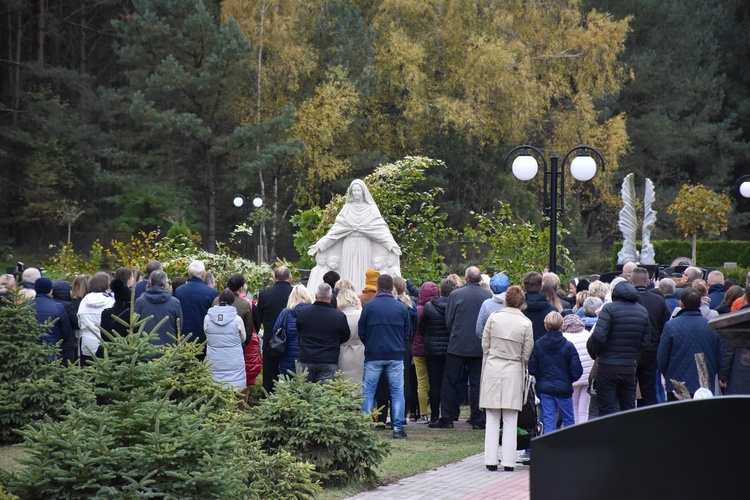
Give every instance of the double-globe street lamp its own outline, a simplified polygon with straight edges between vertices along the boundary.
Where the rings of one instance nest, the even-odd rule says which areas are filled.
[[[264,199],[261,195],[246,196],[241,194],[237,194],[232,198],[233,205],[237,208],[246,207],[245,221],[249,221],[250,215],[251,205],[258,210],[264,203]],[[250,259],[249,250],[249,234],[245,233],[245,252],[246,258]],[[260,249],[259,252],[259,258],[258,262],[260,265]],[[261,248],[262,242],[259,242],[259,249]]]
[[[557,229],[558,215],[564,217],[565,167],[568,158],[577,151],[578,155],[570,162],[570,171],[574,178],[580,181],[587,181],[593,178],[597,169],[597,163],[592,154],[598,158],[602,171],[605,167],[604,159],[601,153],[593,147],[582,145],[577,146],[569,150],[563,157],[562,162],[558,163],[558,156],[555,152],[550,154],[550,166],[549,170],[543,151],[533,146],[525,145],[513,148],[505,157],[505,165],[507,170],[508,160],[517,152],[521,151],[512,162],[512,171],[515,177],[523,181],[531,180],[538,172],[538,165],[537,158],[541,159],[544,170],[544,198],[543,209],[550,219],[549,271],[559,273],[556,255],[557,245]]]

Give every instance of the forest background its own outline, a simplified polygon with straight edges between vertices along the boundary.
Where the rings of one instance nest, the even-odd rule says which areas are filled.
[[[439,188],[437,200],[447,227],[464,228],[476,214],[492,212],[502,200],[518,221],[542,223],[542,175],[527,183],[518,182],[504,167],[504,155],[522,143],[561,154],[581,142],[600,149],[607,167],[588,183],[566,182],[565,244],[578,270],[608,270],[614,242],[621,238],[616,224],[622,178],[633,171],[639,194],[647,176],[655,182],[658,221],[651,239],[681,238],[667,209],[684,182],[700,183],[730,195],[738,178],[750,172],[750,6],[740,0],[686,0],[560,1],[544,3],[449,0],[39,0],[35,2],[5,0],[0,15],[0,253],[31,253],[41,258],[71,230],[76,248],[85,249],[94,241],[126,240],[136,232],[185,223],[210,252],[244,221],[255,229],[252,246],[263,245],[265,261],[298,260],[290,218],[301,211],[327,204],[355,178],[367,177],[379,166],[413,154],[441,160],[445,165],[427,170],[417,189]],[[750,203],[734,198],[725,239],[748,239]],[[231,202],[235,194],[264,196],[262,210],[236,209]],[[461,238],[451,247],[441,248],[449,265],[461,262]],[[241,238],[234,246],[239,253],[246,252]]]

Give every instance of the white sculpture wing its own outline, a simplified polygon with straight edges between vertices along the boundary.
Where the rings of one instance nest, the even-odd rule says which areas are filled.
[[[619,213],[619,220],[618,225],[623,235],[623,246],[620,252],[618,252],[618,264],[623,264],[637,261],[636,248],[637,216],[635,206],[636,200],[634,182],[634,176],[631,172],[623,180],[621,191],[621,195],[623,203],[623,207]]]
[[[653,246],[650,242],[650,234],[656,223],[656,211],[652,210],[652,205],[655,200],[655,193],[652,181],[647,178],[645,183],[644,206],[644,214],[642,226],[642,237],[641,264],[650,265],[655,264],[655,254]]]

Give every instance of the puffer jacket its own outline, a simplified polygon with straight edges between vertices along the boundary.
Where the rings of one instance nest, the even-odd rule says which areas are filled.
[[[419,323],[419,329],[424,340],[424,356],[430,356],[443,357],[447,355],[448,345],[450,337],[450,332],[445,322],[445,316],[448,297],[439,297],[425,304]]]
[[[257,377],[260,373],[262,369],[262,360],[260,350],[260,340],[257,333],[251,331],[248,335],[249,340],[243,351],[246,375],[246,382],[248,386],[252,385],[256,385]]]
[[[590,373],[593,366],[593,361],[588,353],[586,349],[586,343],[591,333],[587,330],[577,333],[567,332],[563,332],[563,336],[574,345],[578,354],[583,370],[582,374],[577,380],[573,382],[573,386],[587,386]]]
[[[437,285],[433,282],[427,282],[423,283],[419,291],[419,303],[417,307],[417,312],[418,320],[421,318],[425,305],[434,299],[438,298],[440,295]],[[424,339],[423,332],[417,326],[412,347],[412,356],[424,356]]]
[[[592,359],[599,359],[599,371],[607,374],[607,366],[628,367],[635,371],[640,352],[650,342],[650,324],[647,310],[639,302],[640,295],[636,289],[626,282],[622,282],[617,284],[612,292],[612,302],[605,304],[601,311],[591,336],[587,342],[587,349]]]
[[[299,345],[297,325],[297,317],[301,308],[312,305],[308,303],[300,303],[296,307],[290,311],[285,308],[280,314],[273,328],[273,332],[283,325],[286,331],[287,337],[285,351],[283,355],[279,358],[279,374],[286,375],[288,371],[296,372],[296,363],[299,359]]]
[[[536,389],[539,393],[564,398],[571,397],[573,393],[573,383],[579,379],[584,371],[575,346],[564,337],[560,331],[550,330],[535,343],[529,363],[529,373],[536,378]]]

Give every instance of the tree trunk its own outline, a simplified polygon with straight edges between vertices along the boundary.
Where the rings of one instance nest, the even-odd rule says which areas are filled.
[[[46,14],[45,9],[46,0],[38,0],[39,16],[37,37],[38,39],[37,61],[40,63],[44,63],[45,56],[46,20]]]
[[[205,150],[207,174],[208,204],[208,230],[206,246],[209,253],[216,253],[216,205],[215,166],[208,146],[204,146]]]
[[[15,80],[13,84],[13,104],[12,108],[13,112],[12,124],[15,126],[17,124],[19,109],[20,111],[21,77],[21,56],[22,34],[23,34],[22,27],[22,16],[20,11],[17,16],[16,46],[15,69]],[[13,72],[11,68],[11,73]]]
[[[80,56],[80,61],[79,68],[80,74],[86,74],[87,47],[87,36],[86,25],[87,21],[86,16],[86,3],[82,1],[81,4],[81,18],[80,37],[81,35],[79,58]]]
[[[695,231],[692,236],[692,255],[691,259],[693,264],[693,266],[697,266],[696,254],[696,250],[697,234]]]

